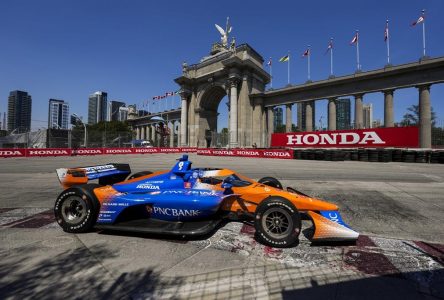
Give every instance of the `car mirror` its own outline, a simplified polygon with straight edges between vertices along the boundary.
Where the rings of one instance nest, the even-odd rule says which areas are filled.
[[[231,183],[225,182],[223,183],[222,183],[221,187],[225,189],[231,189],[233,186]]]

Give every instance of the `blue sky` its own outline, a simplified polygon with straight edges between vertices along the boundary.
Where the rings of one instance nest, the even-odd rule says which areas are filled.
[[[410,23],[418,18],[422,8],[426,9],[427,54],[433,57],[444,56],[444,41],[442,31],[444,27],[444,2],[440,0],[414,1],[250,1],[189,1],[39,0],[1,0],[0,5],[0,112],[6,111],[9,92],[16,89],[28,91],[33,97],[32,128],[46,127],[48,98],[67,99],[73,112],[86,117],[88,95],[99,90],[108,92],[108,99],[139,104],[145,100],[178,89],[173,79],[180,75],[182,62],[194,63],[208,54],[212,43],[220,39],[213,23],[224,24],[226,17],[230,16],[237,43],[248,43],[266,58],[273,57],[273,88],[283,87],[287,82],[287,65],[277,62],[289,49],[293,55],[291,66],[291,80],[293,84],[305,82],[307,74],[306,60],[300,57],[309,43],[312,47],[311,70],[312,80],[325,79],[329,74],[329,55],[324,55],[330,36],[335,40],[334,61],[336,76],[351,74],[356,68],[355,47],[348,45],[356,29],[360,30],[361,65],[364,71],[383,67],[386,61],[386,50],[383,36],[386,18],[390,18],[391,56],[394,65],[418,60],[422,53],[421,26],[410,27]],[[395,92],[395,120],[400,120],[407,107],[417,103],[418,95],[414,88]],[[436,85],[431,88],[432,104],[439,118],[444,119],[444,85]],[[364,102],[373,102],[375,119],[383,119],[383,96],[379,93],[365,95]],[[317,119],[326,118],[327,101],[318,101],[316,105]],[[222,102],[219,128],[226,126],[226,109]]]

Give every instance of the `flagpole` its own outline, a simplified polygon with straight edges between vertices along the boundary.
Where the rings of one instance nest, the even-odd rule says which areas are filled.
[[[330,56],[331,68],[331,72],[330,76],[333,76],[333,38],[331,38],[330,42],[331,40]]]
[[[310,47],[312,46],[308,45],[308,81],[310,81],[310,60],[311,52]]]
[[[288,67],[287,65],[288,69],[288,86],[290,83],[290,60],[291,62],[290,55],[290,51],[288,51]]]
[[[386,22],[386,27],[387,33],[386,31],[387,37],[387,64],[390,65],[390,38],[389,23],[389,19],[387,19]]]
[[[359,30],[356,30],[357,42],[356,40],[357,48],[356,46],[357,54],[357,71],[360,71],[361,68],[360,67],[359,51]]]
[[[271,56],[269,60],[269,64],[270,80],[270,86],[272,89],[272,82],[273,78],[272,73],[272,60]]]
[[[427,56],[426,55],[426,50],[425,33],[425,9],[422,10],[423,21],[422,23],[423,27],[422,25],[423,33],[423,57]]]

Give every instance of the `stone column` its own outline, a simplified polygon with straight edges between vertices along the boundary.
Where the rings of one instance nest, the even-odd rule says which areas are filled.
[[[181,145],[181,136],[180,132],[177,132],[177,147],[180,147]],[[177,121],[177,124],[178,128],[181,128],[181,122],[179,121]]]
[[[171,124],[170,131],[170,140],[169,145],[171,148],[174,147],[174,121],[171,121],[170,124]]]
[[[255,98],[254,101],[253,120],[252,124],[253,130],[253,135],[252,144],[256,143],[257,147],[264,147],[263,136],[262,136],[264,131],[263,120],[263,109],[262,105],[263,103],[263,99],[261,98]]]
[[[238,110],[237,112],[238,101],[237,86],[240,80],[236,77],[231,77],[229,81],[230,87],[230,148],[234,148],[238,147],[238,124],[237,119],[238,121]]]
[[[181,98],[181,128],[180,132],[181,138],[181,146],[187,146],[187,138],[188,118],[188,100],[189,92],[183,90],[180,92]]]
[[[153,146],[156,146],[156,130],[154,122],[151,126],[151,139],[153,143]]]
[[[393,90],[385,90],[384,93],[384,127],[394,127],[394,120],[393,113],[394,115],[393,106]]]
[[[309,101],[305,102],[305,131],[309,132],[313,131],[313,108],[314,102],[312,101]]]
[[[429,84],[424,86],[418,86],[419,94],[419,140],[421,148],[431,148],[431,133],[432,129],[431,118],[430,90]]]
[[[136,127],[136,139],[139,140],[140,140],[141,130],[141,128],[140,127]]]
[[[292,131],[292,104],[287,104],[286,107],[286,132],[288,133]]]
[[[267,107],[267,118],[268,122],[267,127],[268,136],[267,145],[269,148],[271,145],[271,137],[274,132],[274,111],[273,107]]]
[[[356,95],[355,96],[355,129],[359,129],[363,128],[363,110],[362,106],[363,98],[363,94],[358,94]]]
[[[146,139],[146,125],[143,125],[141,129],[141,139],[144,140]]]
[[[328,106],[328,130],[336,130],[337,125],[336,124],[337,113],[336,108],[336,98],[331,98],[333,99],[329,99]]]

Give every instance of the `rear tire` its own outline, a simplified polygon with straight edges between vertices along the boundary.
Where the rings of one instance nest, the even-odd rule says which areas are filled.
[[[54,210],[55,217],[57,222],[65,232],[74,233],[81,233],[90,231],[96,222],[98,216],[100,205],[93,192],[94,189],[101,186],[96,184],[86,184],[84,185],[68,188],[59,195],[55,203]]]
[[[279,180],[273,177],[264,177],[260,179],[259,180],[258,182],[263,184],[266,185],[276,188],[281,189],[283,189],[283,187]]]
[[[127,179],[128,180],[134,179],[140,177],[152,174],[154,172],[148,171],[140,171],[142,172],[138,172],[130,175]]]
[[[280,197],[270,197],[261,203],[256,210],[255,219],[255,227],[256,231],[255,236],[256,240],[261,243],[270,246],[279,248],[290,247],[298,242],[298,238],[301,231],[301,219],[298,211],[291,202],[284,198]]]

